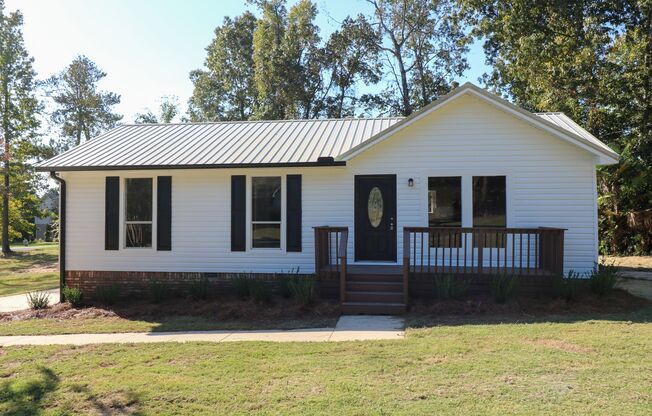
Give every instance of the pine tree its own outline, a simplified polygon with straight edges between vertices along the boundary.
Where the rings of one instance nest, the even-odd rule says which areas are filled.
[[[10,236],[10,223],[9,219],[12,211],[15,215],[23,210],[17,200],[10,200],[12,187],[12,178],[16,178],[16,173],[29,171],[24,162],[35,152],[34,138],[38,123],[36,116],[39,110],[39,104],[34,94],[35,88],[35,73],[32,67],[33,60],[25,48],[21,29],[23,22],[22,14],[18,11],[9,14],[5,13],[4,1],[0,0],[0,114],[3,168],[2,207],[2,253],[7,254],[11,253],[9,244]],[[25,184],[19,180],[18,185]],[[29,178],[23,177],[23,182]]]

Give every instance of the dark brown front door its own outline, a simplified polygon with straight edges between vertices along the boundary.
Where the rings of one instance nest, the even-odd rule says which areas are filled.
[[[396,175],[357,175],[355,179],[355,257],[356,261],[365,260],[388,261],[396,261]]]

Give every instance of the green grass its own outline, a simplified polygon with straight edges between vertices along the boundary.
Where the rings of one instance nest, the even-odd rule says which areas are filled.
[[[75,334],[84,333],[110,333],[143,332],[192,331],[221,330],[246,330],[310,328],[333,327],[337,321],[337,317],[309,317],[297,319],[251,320],[221,320],[195,316],[172,316],[154,320],[113,317],[80,318],[70,319],[45,318],[0,322],[0,336],[28,335]]]
[[[14,255],[7,257],[0,257],[0,296],[24,293],[31,291],[55,288],[58,286],[58,273],[55,271],[44,271],[41,269],[56,267],[56,263],[58,258],[58,245],[54,244],[39,244],[27,251],[15,251]]]
[[[409,330],[407,339],[399,341],[328,343],[229,343],[147,344],[125,345],[9,347],[0,352],[0,413],[5,414],[216,414],[479,414],[606,414],[632,415],[649,413],[652,402],[651,380],[652,368],[652,315],[649,310],[643,314],[624,316],[619,319],[564,322],[446,325]]]

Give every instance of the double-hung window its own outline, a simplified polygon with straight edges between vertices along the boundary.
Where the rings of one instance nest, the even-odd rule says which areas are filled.
[[[153,213],[153,183],[152,178],[127,178],[125,181],[125,246],[128,248],[135,248],[152,247]]]
[[[281,177],[253,177],[252,180],[251,196],[252,200],[251,207],[251,224],[252,248],[281,248],[282,201],[282,192]]]

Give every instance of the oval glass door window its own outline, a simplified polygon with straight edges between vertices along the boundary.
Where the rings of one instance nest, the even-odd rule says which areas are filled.
[[[382,220],[383,214],[383,199],[381,191],[378,187],[373,187],[369,193],[368,202],[368,215],[370,223],[373,228],[377,228],[380,224]]]

